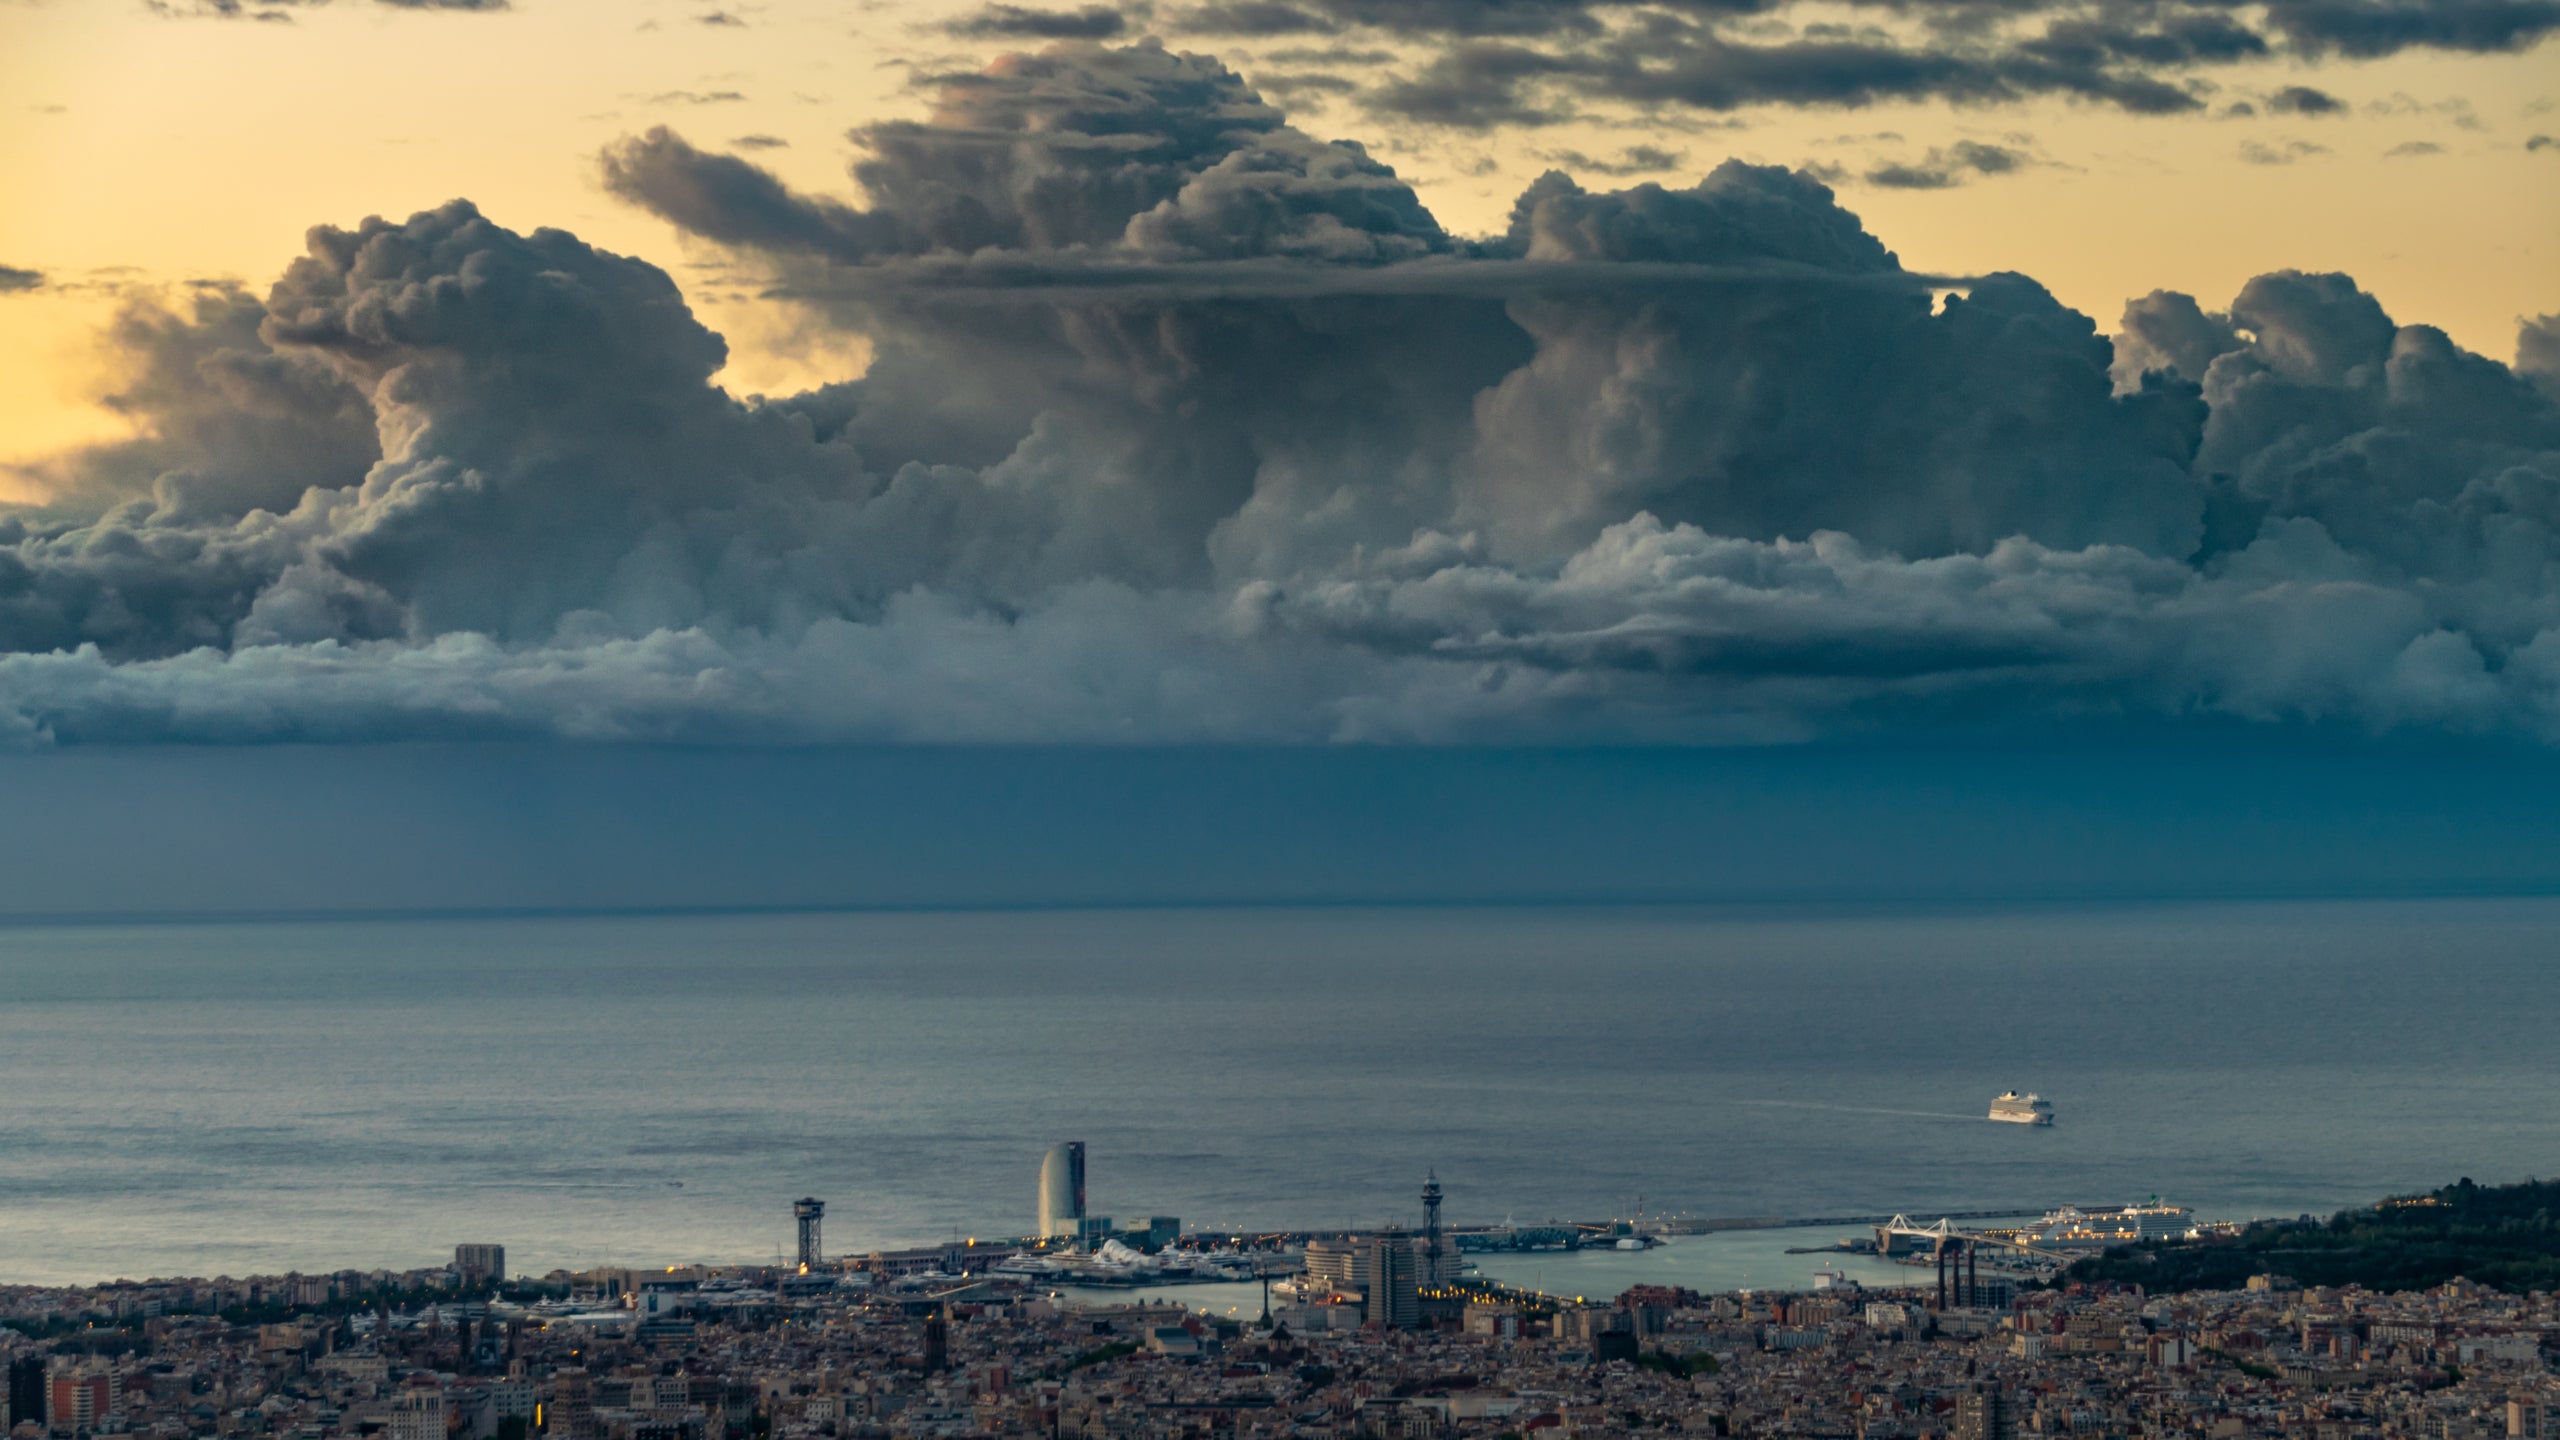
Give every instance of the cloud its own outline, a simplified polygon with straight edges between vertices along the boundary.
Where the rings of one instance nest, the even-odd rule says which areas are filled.
[[[2245,163],[2264,166],[2290,165],[2302,159],[2328,153],[2328,147],[2314,142],[2295,139],[2272,145],[2253,140],[2242,142],[2238,154]]]
[[[1217,62],[1156,47],[1067,44],[942,82],[927,120],[862,129],[858,203],[799,193],[748,161],[651,130],[601,158],[610,191],[720,248],[806,323],[859,335],[874,359],[858,381],[744,401],[713,385],[727,352],[663,272],[556,230],[509,231],[462,203],[346,229],[323,226],[264,297],[226,289],[129,307],[107,340],[135,437],[37,468],[49,504],[0,516],[0,733],[20,744],[532,735],[696,741],[1770,742],[1901,729],[2061,728],[2132,715],[2560,737],[2560,321],[2532,322],[2511,368],[2393,317],[2343,275],[2261,275],[2217,310],[2168,291],[2132,303],[2114,339],[2024,275],[1917,275],[1808,174],[1727,161],[1693,183],[1596,190],[1551,172],[1522,193],[1498,236],[1454,236],[1365,148],[1304,134]]]
[[[1281,115],[1215,62],[1139,44],[1120,50],[1062,45],[1038,56],[1011,56],[985,76],[962,77],[946,87],[934,123],[884,122],[857,133],[870,152],[854,174],[876,205],[868,211],[797,196],[748,162],[704,154],[663,128],[615,146],[603,158],[608,189],[699,234],[743,247],[848,261],[984,251],[1081,255],[1100,245],[1126,241],[1125,256],[1190,260],[1393,260],[1443,252],[1454,247],[1405,183],[1355,145],[1321,143],[1283,125]]]
[[[784,138],[758,133],[735,137],[730,142],[733,147],[754,150],[788,148],[790,142]]]
[[[1868,0],[1859,7],[1879,18],[1913,14],[1925,19],[1947,49],[1996,36],[2058,61],[2089,60],[2175,65],[2262,57],[2284,50],[2307,56],[2378,56],[2418,47],[2484,52],[2514,51],[2560,29],[2560,7],[2549,0],[2276,0],[2258,27],[2224,7],[2169,1],[2131,9],[2054,0],[1987,13],[1965,0]],[[1411,38],[1565,40],[1673,33],[1683,26],[1762,16],[1783,9],[1778,0],[1718,0],[1714,3],[1656,3],[1652,0],[1298,0],[1289,8],[1335,29],[1364,29]]]
[[[2030,162],[2024,153],[2011,148],[1968,141],[1958,141],[1947,150],[1952,162],[1980,174],[1991,175],[2011,173]]]
[[[1864,176],[1866,183],[1884,188],[1905,189],[1934,189],[1951,187],[1962,182],[1950,171],[1888,162],[1871,169]]]
[[[2267,7],[2268,22],[2300,54],[2315,57],[2334,55],[2367,59],[2396,54],[2415,47],[2478,53],[2515,52],[2538,42],[2560,27],[2560,0],[2277,0]]]
[[[2398,144],[2385,151],[2386,158],[2407,158],[2441,154],[2445,148],[2440,144],[2428,141],[2410,141]]]
[[[987,5],[948,24],[951,33],[972,38],[1017,38],[1063,40],[1102,40],[1120,36],[1130,27],[1131,15],[1113,4],[1094,4],[1071,10],[1056,10],[1001,3]]]
[[[2516,371],[2549,393],[2560,396],[2560,313],[2528,318],[2521,320]]]
[[[1330,34],[1341,28],[1338,23],[1306,7],[1274,0],[1225,0],[1195,7],[1183,13],[1183,29],[1196,34],[1251,37]]]
[[[27,292],[43,288],[48,280],[43,271],[0,265],[0,294]]]
[[[1555,163],[1573,172],[1614,177],[1661,173],[1677,169],[1686,162],[1685,152],[1675,152],[1656,146],[1639,144],[1627,148],[1614,159],[1595,158],[1572,150],[1558,151],[1552,157]]]
[[[1514,44],[1475,43],[1445,51],[1416,75],[1394,78],[1374,88],[1367,97],[1372,108],[1399,118],[1480,131],[1507,126],[1532,127],[1563,122],[1573,116],[1573,109],[1536,98],[1535,81],[1575,75],[1578,67],[1572,62],[1533,48]]]
[[[2342,113],[2348,108],[2333,96],[2312,87],[2295,85],[2282,88],[2267,99],[2267,108],[2275,113],[2314,116]]]
[[[673,105],[678,104],[696,106],[744,102],[746,98],[743,93],[731,90],[704,92],[685,90],[673,90],[644,97],[643,103],[654,105]]]
[[[1393,51],[1337,45],[1293,46],[1264,52],[1260,57],[1263,63],[1279,65],[1327,65],[1372,66],[1386,63],[1396,58]]]
[[[697,23],[705,26],[719,28],[746,28],[747,22],[734,12],[714,10],[695,17]]]
[[[1320,102],[1322,98],[1353,94],[1362,88],[1359,82],[1342,75],[1321,71],[1266,71],[1259,75],[1256,81],[1259,92],[1274,100],[1286,103],[1294,101]]]
[[[2215,86],[2206,69],[2279,60],[2374,59],[2416,49],[2495,53],[2525,51],[2560,29],[2560,0],[2283,0],[2265,7],[2236,7],[2203,0],[2150,0],[2136,7],[2085,0],[2030,0],[1993,6],[1974,0],[1853,0],[1844,18],[1780,0],[1215,0],[1168,11],[1169,23],[1183,34],[1261,36],[1316,34],[1398,41],[1409,61],[1374,77],[1369,101],[1382,116],[1467,129],[1558,123],[1598,112],[1639,117],[1766,106],[1850,107],[1910,100],[1996,105],[2055,95],[2104,103],[2137,115],[2199,110]],[[2331,94],[2307,85],[2286,85],[2268,100],[2274,112],[2318,116],[2344,108]],[[2260,106],[2239,100],[2226,114],[2256,114]]]
[[[2459,129],[2478,131],[2485,128],[2468,99],[2457,96],[2431,102],[2423,102],[2405,92],[2394,92],[2390,97],[2366,102],[2364,113],[2376,117],[2407,117],[2434,116],[2446,120]]]
[[[2528,138],[2524,147],[2528,153],[2540,152],[2547,150],[2560,150],[2560,137],[2538,134]]]
[[[248,19],[271,22],[290,22],[292,10],[326,5],[330,0],[143,0],[146,12],[168,18]],[[413,11],[498,12],[510,8],[507,0],[372,0],[378,6]]]
[[[185,527],[262,508],[289,511],[310,491],[338,486],[360,477],[380,454],[375,412],[365,396],[309,353],[277,350],[260,332],[269,312],[262,300],[232,286],[202,286],[172,301],[148,295],[128,299],[99,341],[114,379],[98,401],[136,427],[135,436],[60,456],[36,473],[47,487],[72,491],[94,508],[139,502]]]
[[[1375,29],[1406,36],[1515,37],[1597,33],[1602,27],[1598,7],[1578,0],[1316,0],[1315,7],[1340,24]]]
[[[1256,40],[1331,36],[1365,59],[1332,61],[1292,84],[1297,94],[1356,95],[1380,118],[1473,130],[1594,118],[1656,124],[1765,106],[1849,108],[1909,101],[1998,106],[2053,96],[2097,103],[2140,116],[2200,111],[2233,66],[2375,60],[2409,52],[2524,53],[2560,31],[2560,0],[2279,0],[2257,7],[2216,0],[1855,0],[1824,10],[1798,0],[1175,0],[1047,6],[997,0],[943,22],[944,31],[974,40],[1121,40],[1153,24],[1172,34]],[[158,13],[284,20],[321,0],[143,0]],[[2263,108],[2304,116],[2335,113],[2339,103],[2325,91],[2300,83],[2280,88]],[[497,10],[505,0],[373,0],[407,9]],[[743,23],[735,10],[716,9],[694,17],[711,26]],[[2229,116],[2259,113],[2259,102],[2218,102]]]
[[[240,0],[144,0],[144,12],[166,19],[193,19],[250,20],[273,23],[291,23],[294,17],[288,7],[319,2],[321,0],[274,0],[271,4],[253,5]]]
[[[2021,46],[1932,49],[1881,38],[1823,36],[1761,42],[1724,36],[1685,22],[1560,46],[1505,39],[1454,40],[1418,68],[1380,83],[1368,97],[1375,110],[1400,118],[1469,129],[1560,123],[1598,104],[1723,113],[1760,105],[1852,108],[1888,102],[1935,100],[1987,105],[2055,94],[2102,102],[2139,115],[2197,110],[2203,104],[2188,84],[2146,73],[2128,57],[2146,51],[2150,37],[2108,32],[2053,33]],[[2181,54],[2201,48],[2199,37],[2184,34],[2162,42]]]
[[[2128,302],[2121,317],[2114,345],[2113,369],[2121,392],[2140,390],[2143,376],[2156,370],[2200,385],[2215,359],[2247,347],[2228,314],[2209,314],[2189,295],[2158,289],[2146,296]]]
[[[1869,169],[1863,178],[1870,184],[1886,188],[1913,189],[1942,189],[1960,185],[1973,176],[1991,176],[2011,173],[2031,162],[2024,153],[2011,148],[1970,141],[1960,141],[1945,149],[1934,147],[1918,162],[1888,162]]]

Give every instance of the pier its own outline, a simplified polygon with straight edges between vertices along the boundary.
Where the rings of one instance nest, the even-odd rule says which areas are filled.
[[[1978,1243],[2037,1260],[2067,1259],[2063,1253],[2016,1240],[1997,1230],[1961,1230],[1956,1223],[2040,1216],[2052,1206],[2014,1206],[1944,1212],[1924,1226],[1903,1213],[1808,1216],[1641,1216],[1634,1219],[1445,1226],[1441,1232],[1458,1252],[1477,1255],[1652,1248],[1671,1237],[1754,1231],[1856,1228],[1873,1233],[1838,1245],[1791,1249],[1788,1254],[1847,1252],[1893,1257],[1925,1256]],[[1306,1230],[1186,1231],[1175,1242],[1182,1251],[1223,1251],[1224,1259],[1213,1265],[1174,1264],[1121,1270],[1080,1266],[1058,1271],[1021,1272],[1018,1277],[1090,1288],[1144,1289],[1160,1285],[1283,1278],[1299,1271],[1296,1255],[1311,1241],[1361,1240],[1379,1232],[1364,1227]],[[1042,1253],[1047,1247],[1028,1239],[963,1242],[848,1258],[847,1265],[890,1279],[912,1274],[984,1275],[1010,1256]]]
[[[1740,1217],[1664,1220],[1655,1234],[1697,1234],[1733,1230],[1844,1227],[1882,1227],[1908,1223],[1905,1215],[1897,1213],[1794,1218],[1788,1217]],[[2048,1205],[1997,1209],[1941,1212],[1942,1220],[1965,1221],[2041,1216],[2054,1207]]]
[[[1592,1221],[1549,1220],[1532,1224],[1452,1224],[1443,1229],[1463,1250],[1474,1252],[1520,1249],[1574,1249],[1605,1246],[1619,1239],[1695,1235],[1737,1231],[1838,1228],[1882,1229],[1912,1226],[1906,1214],[1898,1212],[1800,1217],[1774,1216],[1699,1217],[1680,1215]],[[1375,1233],[1368,1229],[1343,1229],[1199,1232],[1182,1235],[1184,1246],[1236,1245],[1260,1249],[1299,1248],[1312,1239],[1352,1239]],[[1941,1223],[2038,1217],[2056,1208],[2049,1204],[1933,1213]]]

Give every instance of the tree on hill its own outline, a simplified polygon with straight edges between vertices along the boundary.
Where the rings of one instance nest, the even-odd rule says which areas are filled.
[[[2066,1280],[2134,1282],[2154,1292],[2240,1289],[2253,1274],[2278,1274],[2308,1286],[2358,1285],[2382,1291],[2424,1290],[2457,1278],[2515,1293],[2560,1287],[2560,1180],[2484,1186],[2467,1177],[2427,1194],[2389,1198],[2371,1207],[2340,1212],[2324,1222],[2310,1220],[2257,1222],[2232,1235],[2119,1247],[2068,1267]]]

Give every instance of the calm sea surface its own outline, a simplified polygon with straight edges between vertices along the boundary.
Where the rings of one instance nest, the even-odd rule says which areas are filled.
[[[2316,1211],[2471,1174],[2484,1180],[2560,1172],[2560,901],[2454,901],[1917,911],[1305,910],[787,915],[0,927],[0,1281],[428,1264],[462,1240],[506,1243],[512,1268],[770,1258],[789,1242],[791,1198],[823,1196],[831,1252],[1028,1230],[1041,1150],[1064,1137],[1088,1141],[1094,1210],[1224,1227],[1412,1223],[1423,1169],[1436,1166],[1457,1222],[1627,1214],[1810,1215],[2136,1200],[2155,1194],[2217,1216]],[[1782,1244],[1717,1236],[1641,1257],[1538,1261],[1769,1284]],[[2050,1131],[1987,1123],[1987,1099],[2007,1086],[2040,1090],[2060,1112]]]

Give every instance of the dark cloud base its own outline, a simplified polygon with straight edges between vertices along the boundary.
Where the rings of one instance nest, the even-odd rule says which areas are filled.
[[[765,907],[1680,902],[2035,902],[2250,896],[2560,894],[2560,766],[2551,752],[2512,745],[2192,733],[2153,742],[2126,734],[2092,745],[1811,745],[1780,750],[1299,747],[669,747],[510,743],[241,747],[68,747],[0,755],[12,823],[0,828],[0,925],[33,919],[208,915]]]
[[[1419,64],[1379,78],[1360,93],[1376,113],[1467,129],[1552,124],[1596,110],[1727,112],[1754,106],[1854,107],[1883,102],[1936,100],[1975,105],[2058,95],[2149,116],[2202,110],[2215,90],[2208,68],[2273,61],[2371,60],[2413,50],[2515,54],[2560,31],[2560,0],[2285,0],[2255,8],[2214,0],[2005,0],[1852,0],[1853,20],[1800,17],[1789,0],[1295,0],[1286,4],[1217,0],[1172,11],[1168,19],[1181,33],[1235,37],[1389,35],[1423,51]],[[2274,112],[2317,116],[2344,108],[2322,90],[2291,84],[2269,99]],[[2225,113],[2255,113],[2244,101]]]
[[[2134,301],[2113,341],[2023,275],[1977,276],[1940,301],[1811,176],[1727,162],[1693,185],[1595,191],[1552,173],[1521,195],[1501,236],[1452,236],[1367,152],[1304,135],[1210,59],[1070,44],[946,83],[928,120],[863,131],[862,207],[799,195],[749,162],[652,131],[603,157],[611,190],[767,272],[780,301],[868,339],[875,362],[858,382],[740,401],[710,383],[727,356],[663,272],[556,231],[509,232],[460,201],[401,220],[319,230],[272,290],[130,311],[113,334],[139,439],[62,458],[52,507],[0,517],[0,739],[17,743],[530,735],[696,741],[1762,742],[1863,734],[2237,721],[2560,738],[2560,320],[2529,326],[2513,368],[2394,319],[2343,275],[2262,275],[2219,311],[2169,292]],[[1996,174],[1987,152],[1936,163]]]
[[[1095,4],[1072,10],[1058,10],[999,3],[987,5],[948,26],[951,33],[964,37],[1063,40],[1102,40],[1118,37],[1131,27],[1131,14],[1112,4]]]

